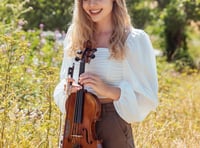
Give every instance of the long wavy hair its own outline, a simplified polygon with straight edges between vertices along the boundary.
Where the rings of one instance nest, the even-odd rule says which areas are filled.
[[[126,47],[125,43],[129,29],[130,29],[131,25],[130,17],[128,13],[125,0],[114,0],[113,3],[112,17],[113,25],[113,29],[114,27],[109,43],[109,49],[111,54],[111,58],[118,59],[123,59],[125,52]],[[72,54],[75,50],[80,49],[84,49],[84,43],[89,40],[90,40],[94,48],[96,43],[94,39],[95,25],[91,18],[90,17],[83,9],[82,4],[83,6],[83,0],[75,0],[72,22],[72,23],[69,29],[70,36],[72,41],[70,49],[71,48]]]

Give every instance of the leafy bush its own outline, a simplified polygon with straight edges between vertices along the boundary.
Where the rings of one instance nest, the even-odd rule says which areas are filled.
[[[158,4],[158,11],[157,15],[163,22],[163,26],[162,24],[163,32],[160,34],[164,37],[165,41],[165,53],[167,57],[167,61],[169,62],[173,62],[177,60],[181,61],[183,63],[188,66],[192,66],[194,65],[194,61],[193,60],[189,54],[188,50],[188,33],[187,33],[189,25],[188,24],[192,21],[198,21],[200,17],[199,8],[200,10],[200,4],[198,1],[186,0],[181,1],[175,0],[166,0],[168,1],[162,0],[157,0]],[[188,54],[187,56],[189,61],[189,62],[185,60],[186,56],[184,55]],[[190,63],[193,62],[193,64]]]
[[[30,7],[33,9],[23,15],[24,19],[27,20],[28,24],[24,27],[27,29],[29,29],[38,28],[40,24],[44,24],[45,29],[49,30],[53,30],[57,29],[66,31],[68,26],[68,24],[71,20],[72,10],[72,0],[64,0],[66,1],[61,0],[53,1],[55,0],[50,0],[46,1],[42,0],[32,0],[34,1],[29,1],[26,5],[26,7]]]
[[[1,74],[0,81],[0,99],[1,97],[0,106],[0,131],[1,135],[0,140],[0,147],[5,147],[6,145],[10,147],[34,147],[36,146],[55,147],[59,136],[59,128],[60,117],[57,108],[53,102],[52,94],[55,86],[58,80],[59,69],[61,60],[61,47],[53,40],[49,40],[45,38],[46,43],[41,43],[40,31],[25,32],[21,30],[2,35],[0,35],[0,76]]]

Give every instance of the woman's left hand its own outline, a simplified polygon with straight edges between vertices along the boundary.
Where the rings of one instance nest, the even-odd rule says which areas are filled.
[[[120,89],[115,87],[113,87],[107,84],[97,75],[93,73],[88,72],[84,72],[86,73],[81,74],[79,78],[79,83],[85,86],[91,87],[95,92],[101,96],[106,96],[104,97],[110,98],[114,100],[118,99],[120,94]],[[116,95],[113,95],[114,94]]]

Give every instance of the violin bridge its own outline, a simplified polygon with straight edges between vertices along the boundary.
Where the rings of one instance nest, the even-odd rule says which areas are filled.
[[[82,138],[84,136],[80,135],[70,135],[74,138]]]

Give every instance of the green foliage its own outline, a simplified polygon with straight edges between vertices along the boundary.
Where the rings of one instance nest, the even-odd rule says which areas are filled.
[[[27,29],[39,28],[40,24],[44,24],[45,29],[48,30],[52,30],[57,29],[66,31],[68,23],[71,21],[72,9],[72,1],[70,0],[56,0],[58,1],[50,0],[46,1],[42,0],[36,0],[32,1],[29,1],[26,6],[32,8],[32,10],[23,15],[24,19],[27,20],[28,24],[24,27]]]
[[[187,51],[188,49],[188,43],[187,41],[188,37],[187,32],[188,24],[191,20],[196,21],[200,18],[199,12],[199,8],[200,4],[198,1],[182,0],[184,1],[170,0],[167,1],[157,0],[159,8],[160,19],[163,20],[163,33],[160,35],[164,36],[165,40],[165,52],[167,57],[167,61],[171,62],[172,61],[180,60],[185,64],[189,66],[193,65],[195,64],[191,64],[192,60],[191,57]],[[186,57],[190,59],[186,60],[185,59]],[[187,56],[185,55],[188,54]],[[190,62],[187,61],[189,60]]]
[[[25,32],[18,29],[8,34],[1,34],[0,37],[0,78],[0,100],[0,147],[6,147],[4,146],[13,147],[56,147],[59,133],[60,115],[57,108],[53,102],[52,94],[58,79],[59,69],[62,56],[61,50],[61,46],[57,44],[54,40],[47,38],[45,43],[41,42],[40,32]]]
[[[177,4],[171,3],[167,6],[166,13],[164,18],[165,28],[164,26],[164,31],[166,43],[166,48],[167,60],[170,61],[174,60],[177,53],[178,54],[179,54],[177,50],[180,50],[181,47],[183,50],[187,50],[186,33],[186,14],[184,13],[184,9],[182,5],[178,3]],[[178,9],[177,7],[178,5]]]
[[[62,57],[62,47],[57,43],[53,37],[43,37],[41,30],[23,31],[20,24],[26,22],[21,17],[23,13],[29,11],[25,7],[26,1],[21,3],[17,0],[1,0],[0,7],[0,14],[1,18],[0,25],[0,88],[0,147],[23,147],[27,148],[50,147],[57,147],[60,130],[60,112],[53,101],[53,91],[59,80],[59,73]],[[151,113],[145,121],[141,123],[137,123],[133,124],[134,139],[137,147],[197,147],[200,145],[199,138],[200,133],[199,118],[200,114],[199,110],[200,106],[199,95],[200,84],[199,82],[200,76],[198,72],[185,64],[185,62],[192,64],[188,51],[183,48],[179,48],[179,54],[176,54],[175,58],[180,59],[173,63],[166,63],[163,57],[157,59],[159,83],[159,97],[160,103],[156,113]],[[160,12],[159,19],[155,17],[159,10],[155,10],[150,14],[153,19],[157,19],[154,28],[148,27],[149,30],[157,34],[161,32],[163,37],[165,35],[164,30],[164,19],[170,19],[167,16],[172,8],[165,8],[171,1],[163,0],[158,0],[163,4],[158,6],[164,10]],[[187,19],[198,20],[199,10],[196,6],[196,1],[183,0],[187,5],[187,14],[177,11],[174,13],[181,17],[176,20],[182,20]],[[142,12],[144,6],[148,6],[146,2],[137,0],[134,3],[137,12]],[[170,22],[167,26],[174,27]],[[43,4],[49,3],[41,1]],[[190,18],[188,14],[192,14]],[[194,14],[191,10],[194,9]],[[150,23],[153,24],[152,20]]]
[[[196,66],[193,59],[189,54],[187,51],[188,50],[185,50],[181,49],[183,50],[178,49],[180,50],[179,53],[180,54],[177,54],[175,58],[178,59],[174,62],[175,66],[175,70],[179,71],[180,72],[187,72],[185,73],[189,72],[188,69],[192,69],[196,68]]]
[[[189,53],[190,56],[191,54],[192,59],[195,59],[195,64],[199,70],[200,68],[200,49],[199,51],[200,43],[200,39],[199,41],[200,34],[200,30],[199,30],[197,25],[195,24],[190,24],[193,25],[189,28],[188,33],[189,38],[188,39],[189,44],[187,45],[190,47],[188,51]]]
[[[131,17],[132,23],[135,26],[133,27],[144,29],[150,21],[152,19],[151,8],[149,6],[151,2],[150,0],[140,1],[136,1],[128,0],[127,3],[128,9]]]
[[[187,13],[187,20],[199,21],[200,19],[200,1],[198,0],[184,0],[185,10],[186,15]]]
[[[30,8],[24,8],[24,5],[28,2],[26,1],[21,2],[20,0],[13,1],[11,0],[1,0],[0,5],[0,30],[2,33],[6,33],[8,31],[13,31],[20,25],[24,25],[26,23],[24,19],[20,17],[22,16],[22,14],[26,13],[32,9]],[[3,31],[5,32],[2,32]]]

